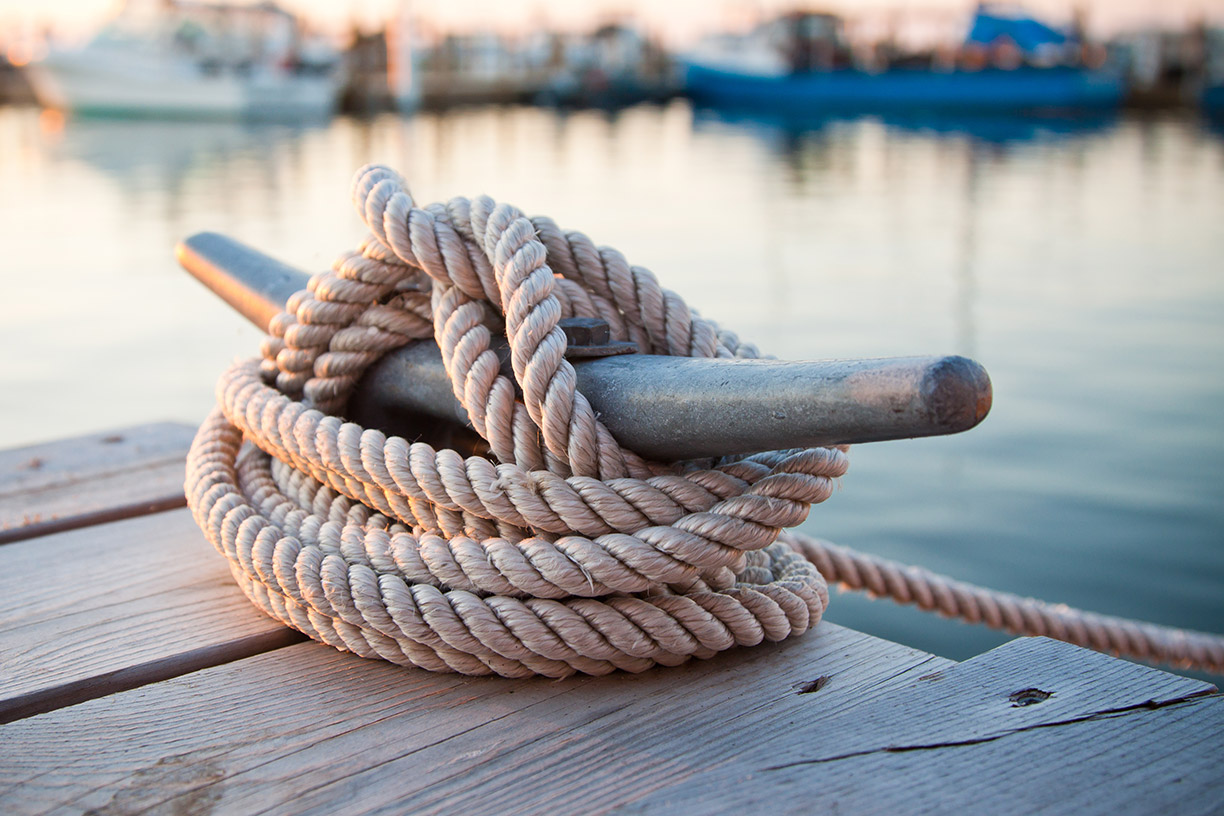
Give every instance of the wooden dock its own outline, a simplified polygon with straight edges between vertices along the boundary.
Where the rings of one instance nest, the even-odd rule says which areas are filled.
[[[1019,639],[961,664],[827,623],[802,638],[638,675],[520,680],[437,675],[358,658],[306,640],[257,613],[232,582],[227,566],[194,525],[182,496],[183,460],[193,429],[161,424],[0,453],[0,813],[607,813],[1009,813],[1224,813],[1224,697],[1204,683],[1044,639]]]

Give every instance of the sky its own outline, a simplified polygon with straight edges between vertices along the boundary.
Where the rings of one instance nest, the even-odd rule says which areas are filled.
[[[797,7],[821,8],[852,17],[881,18],[890,13],[929,25],[933,22],[952,30],[965,23],[975,0],[823,0],[805,3],[794,0],[540,0],[450,0],[446,2],[414,2],[407,0],[281,0],[281,4],[309,18],[322,28],[339,35],[355,25],[372,30],[403,4],[424,27],[450,33],[492,28],[518,34],[542,25],[561,30],[583,30],[608,20],[629,17],[639,21],[652,33],[677,46],[711,31],[746,27],[755,19]],[[1154,25],[1179,28],[1200,17],[1224,27],[1224,0],[1028,0],[1020,5],[1030,13],[1055,23],[1067,23],[1076,7],[1086,12],[1090,34],[1103,37],[1118,31]],[[123,0],[0,0],[0,32],[29,32],[51,25],[60,33],[81,36],[102,23]]]

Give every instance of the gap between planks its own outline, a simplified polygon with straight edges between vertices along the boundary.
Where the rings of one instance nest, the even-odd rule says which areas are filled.
[[[184,461],[194,433],[193,427],[178,423],[159,423],[0,451],[0,544],[8,543],[184,506]]]
[[[0,547],[0,595],[8,603],[0,622],[0,719],[12,720],[223,663],[303,640],[303,636],[264,616],[245,598],[233,580],[226,562],[203,537],[186,509],[76,530]]]

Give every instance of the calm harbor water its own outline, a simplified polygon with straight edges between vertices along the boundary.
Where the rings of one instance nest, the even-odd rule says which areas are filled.
[[[352,171],[371,159],[400,167],[422,200],[486,193],[615,245],[706,314],[783,358],[807,358],[959,353],[981,360],[994,379],[995,407],[981,427],[958,437],[858,446],[841,490],[814,511],[803,529],[837,542],[1001,589],[1104,612],[1224,632],[1224,137],[1191,120],[1048,121],[883,119],[772,121],[714,114],[679,104],[612,114],[493,108],[302,127],[58,119],[29,108],[0,108],[0,228],[4,252],[0,306],[0,448],[164,418],[198,422],[211,407],[213,380],[232,358],[255,354],[260,336],[176,267],[173,244],[205,228],[225,232],[306,269],[319,269],[362,236],[346,196]],[[850,594],[837,594],[828,619],[954,658],[965,658],[1004,640],[1004,636]]]

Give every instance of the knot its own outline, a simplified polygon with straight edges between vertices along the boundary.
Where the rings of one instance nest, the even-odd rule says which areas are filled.
[[[266,613],[321,641],[359,654],[434,670],[511,675],[630,672],[801,633],[818,622],[828,591],[816,569],[778,536],[829,495],[848,464],[841,450],[771,452],[714,463],[650,463],[618,443],[577,389],[565,326],[599,328],[599,345],[635,344],[644,351],[685,356],[755,356],[755,349],[697,315],[644,268],[630,266],[619,253],[485,196],[419,207],[397,172],[374,165],[356,173],[353,203],[371,235],[293,297],[272,324],[260,361],[236,364],[220,379],[217,408],[201,428],[190,454],[187,491],[197,522],[232,564],[242,590]],[[365,368],[394,348],[433,335],[455,393],[487,447],[485,456],[436,448],[343,421],[344,405]],[[501,337],[510,350],[507,372],[494,348]]]

